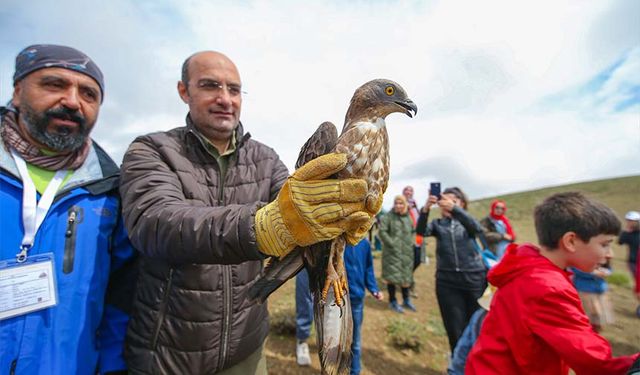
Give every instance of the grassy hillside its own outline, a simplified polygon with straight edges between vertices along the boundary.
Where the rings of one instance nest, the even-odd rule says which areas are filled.
[[[434,291],[434,240],[430,239],[426,249],[433,263],[419,267],[415,275],[419,298],[414,301],[418,309],[417,313],[397,314],[389,310],[387,300],[379,302],[368,296],[365,302],[363,333],[363,374],[443,374],[447,368],[448,344],[438,309]],[[497,197],[506,201],[508,209],[507,213],[518,236],[518,242],[535,242],[535,232],[532,221],[532,209],[548,195],[563,191],[579,191],[612,207],[621,219],[628,210],[640,210],[640,176],[634,176],[568,185],[506,195]],[[269,372],[275,374],[319,374],[317,351],[313,336],[310,341],[313,365],[309,368],[298,367],[295,361],[295,337],[285,331],[293,326],[294,292],[294,282],[290,281],[270,298],[269,307],[274,323],[267,344],[267,353]],[[603,334],[611,341],[615,355],[629,354],[640,351],[640,320],[635,317],[634,312],[637,302],[632,294],[631,284],[623,285],[612,285],[610,294],[616,316],[616,323],[607,327]],[[399,349],[394,346],[387,331],[388,327],[404,326],[416,323],[418,335],[424,344],[419,352],[408,349]],[[493,197],[471,202],[470,211],[478,220],[487,215]],[[615,245],[614,271],[626,273],[626,250]],[[379,276],[381,268],[379,254],[374,254],[375,275]],[[385,287],[379,279],[379,287]]]
[[[598,200],[615,210],[622,221],[625,213],[630,210],[640,210],[640,176],[618,178],[580,183],[512,194],[496,197],[507,202],[507,214],[519,238],[518,242],[528,241],[535,242],[535,230],[533,226],[532,216],[533,208],[546,197],[554,193],[570,191],[579,191],[594,199]],[[494,198],[488,198],[472,202],[468,210],[477,218],[482,218],[488,214],[490,205]]]

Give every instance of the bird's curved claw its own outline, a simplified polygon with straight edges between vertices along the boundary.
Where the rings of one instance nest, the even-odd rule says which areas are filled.
[[[339,279],[333,280],[327,280],[321,294],[322,301],[323,303],[326,301],[329,290],[329,288],[333,288],[335,302],[337,305],[342,306],[344,301],[343,300],[346,293],[344,285],[345,285],[343,281]]]
[[[346,278],[343,276],[339,276],[335,275],[335,277],[327,278],[321,294],[321,299],[322,303],[325,303],[329,290],[329,288],[333,288],[335,304],[340,307],[344,305],[344,299],[347,294],[348,288],[348,284]]]

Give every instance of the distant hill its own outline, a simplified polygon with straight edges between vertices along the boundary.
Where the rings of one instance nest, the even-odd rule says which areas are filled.
[[[622,221],[626,212],[630,210],[640,211],[640,176],[625,177],[601,180],[565,185],[480,199],[470,203],[469,211],[479,220],[488,214],[491,202],[495,199],[505,200],[507,207],[507,214],[518,237],[518,242],[535,242],[535,231],[533,227],[533,208],[549,195],[560,192],[573,191],[578,191],[611,207]]]

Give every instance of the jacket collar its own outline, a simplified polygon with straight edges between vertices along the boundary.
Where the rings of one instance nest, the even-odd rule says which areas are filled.
[[[101,147],[94,142],[93,143],[85,161],[82,166],[74,171],[71,177],[57,195],[71,190],[79,186],[85,186],[93,194],[99,194],[117,188],[118,184],[119,170],[117,166]],[[16,164],[11,154],[4,146],[0,145],[0,168],[3,169],[18,180],[21,180]]]
[[[240,122],[234,131],[236,142],[236,151],[244,145],[244,143],[252,136],[247,132],[245,135],[242,122]],[[195,133],[197,130],[194,125],[189,113],[187,113],[185,121],[188,132],[198,139],[198,143],[202,144],[199,139],[198,135]]]

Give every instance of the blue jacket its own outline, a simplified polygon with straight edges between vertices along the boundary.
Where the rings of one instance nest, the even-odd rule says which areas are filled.
[[[95,374],[97,370],[102,373],[126,368],[121,354],[128,317],[124,312],[134,285],[129,284],[134,276],[127,271],[133,269],[133,251],[122,223],[118,190],[118,168],[105,152],[94,143],[85,162],[58,192],[48,213],[37,233],[29,255],[53,252],[58,301],[56,306],[22,315],[0,320],[0,374]],[[0,226],[2,233],[0,237],[0,260],[15,259],[23,237],[22,216],[22,183],[14,161],[0,141]],[[109,278],[116,273],[119,277]]]
[[[365,294],[365,288],[372,293],[379,292],[374,273],[373,262],[370,243],[367,239],[364,239],[354,246],[347,245],[344,254],[344,261],[347,274],[349,289],[349,293],[351,301],[363,301]]]
[[[483,321],[488,313],[488,311],[481,307],[475,311],[457,343],[450,361],[447,371],[448,375],[464,375],[467,358],[477,339],[480,333]]]
[[[605,293],[608,289],[608,285],[606,280],[591,273],[584,272],[579,270],[575,268],[571,268],[571,270],[574,274],[573,278],[573,282],[577,291],[582,292],[594,293],[599,294]]]

